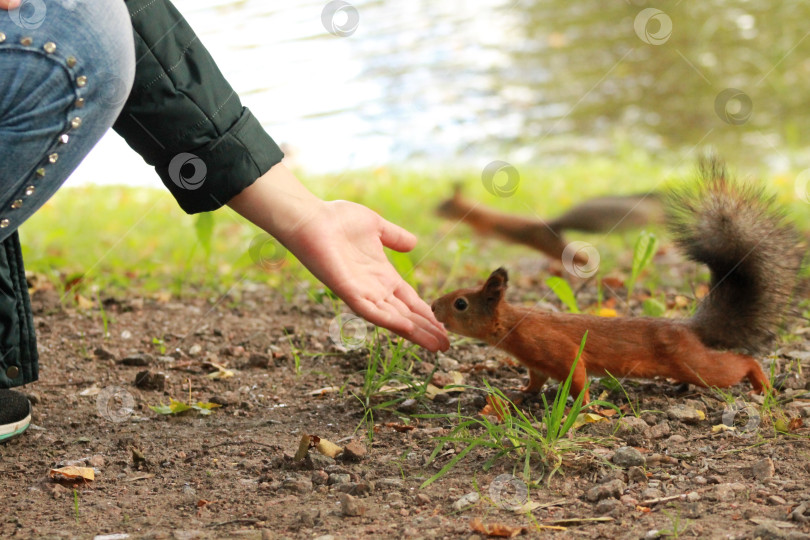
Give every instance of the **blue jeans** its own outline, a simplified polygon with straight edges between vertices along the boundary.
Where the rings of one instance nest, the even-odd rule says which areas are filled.
[[[23,0],[20,8],[8,12],[0,10],[0,242],[6,240],[17,228],[52,196],[117,118],[131,89],[135,71],[134,44],[130,18],[123,0]]]

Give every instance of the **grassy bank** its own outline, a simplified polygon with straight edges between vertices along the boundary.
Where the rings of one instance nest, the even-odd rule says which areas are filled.
[[[312,277],[288,254],[284,265],[256,265],[256,242],[260,231],[226,208],[202,218],[184,214],[167,191],[138,188],[89,186],[62,190],[20,229],[28,269],[43,275],[63,287],[81,277],[83,287],[96,288],[112,294],[136,288],[149,292],[169,292],[174,295],[223,291],[243,281],[265,281],[282,288],[307,287]],[[692,175],[693,161],[683,160],[662,164],[641,154],[616,160],[593,159],[554,168],[519,167],[520,180],[514,195],[500,198],[484,190],[480,171],[409,171],[384,168],[302,179],[319,195],[329,199],[343,198],[363,203],[418,235],[419,245],[410,255],[392,255],[393,264],[427,295],[436,292],[428,287],[457,285],[472,273],[482,274],[517,257],[539,256],[526,249],[475,240],[467,227],[436,218],[433,209],[460,181],[468,197],[504,211],[551,218],[582,199],[603,194],[633,193],[656,189]],[[602,274],[626,265],[636,231],[608,237],[576,235],[599,247]],[[803,229],[810,227],[810,206],[796,197],[794,186],[797,173],[765,178]],[[272,244],[259,249],[273,251]],[[268,256],[277,257],[280,250]]]

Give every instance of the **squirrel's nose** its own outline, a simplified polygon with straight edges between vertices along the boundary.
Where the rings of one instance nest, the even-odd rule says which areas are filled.
[[[436,309],[436,303],[435,301],[431,304],[431,308],[434,313],[435,313]]]

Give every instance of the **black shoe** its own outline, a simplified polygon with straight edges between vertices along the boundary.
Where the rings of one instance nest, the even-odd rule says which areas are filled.
[[[31,405],[27,398],[22,394],[18,392],[6,389],[0,389],[0,442],[20,434],[28,428],[31,420]]]

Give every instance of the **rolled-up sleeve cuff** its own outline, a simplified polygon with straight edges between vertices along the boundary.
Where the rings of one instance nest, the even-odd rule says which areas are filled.
[[[282,151],[247,108],[243,108],[241,116],[231,128],[216,140],[200,148],[177,154],[169,163],[156,167],[157,173],[176,199],[183,210],[190,214],[218,209],[281,161],[284,156]]]

